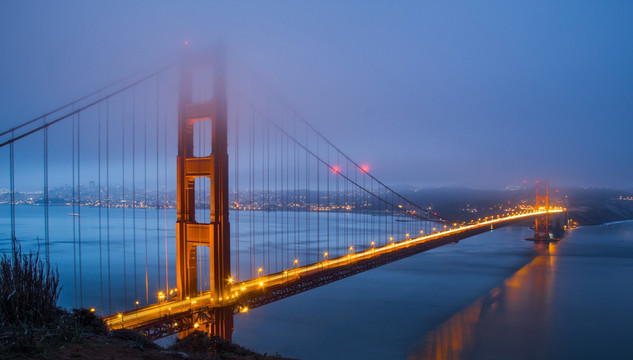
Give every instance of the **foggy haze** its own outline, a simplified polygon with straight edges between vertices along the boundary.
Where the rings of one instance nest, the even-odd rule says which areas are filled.
[[[542,178],[558,185],[631,188],[633,175],[633,66],[633,4],[620,2],[500,2],[442,3],[345,1],[341,2],[124,2],[36,1],[0,3],[0,131],[10,128],[168,56],[178,54],[186,40],[193,49],[203,49],[221,40],[299,113],[352,159],[369,164],[374,175],[388,184],[419,186],[458,186],[480,188],[503,188]],[[9,160],[3,151],[2,164]]]

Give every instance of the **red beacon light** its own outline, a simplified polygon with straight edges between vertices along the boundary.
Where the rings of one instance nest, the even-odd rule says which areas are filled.
[[[367,173],[369,169],[369,167],[365,165],[364,164],[361,168],[363,172]]]
[[[333,172],[335,173],[339,173],[340,171],[339,167],[336,166],[332,168]]]

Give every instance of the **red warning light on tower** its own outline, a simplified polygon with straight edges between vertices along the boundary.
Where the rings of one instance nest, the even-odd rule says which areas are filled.
[[[367,173],[369,169],[369,167],[367,165],[363,165],[361,168],[363,172]]]
[[[336,166],[332,168],[333,172],[335,173],[339,173],[340,171],[339,167]]]

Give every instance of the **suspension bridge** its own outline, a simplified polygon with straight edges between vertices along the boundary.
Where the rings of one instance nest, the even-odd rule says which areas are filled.
[[[549,218],[566,210],[550,205],[547,184],[537,185],[535,206],[501,210],[497,215],[466,222],[450,221],[429,207],[417,205],[372,175],[368,166],[353,161],[272,90],[243,61],[220,45],[206,51],[183,53],[116,82],[0,134],[0,155],[5,157],[2,182],[10,185],[0,196],[0,210],[10,222],[2,226],[0,247],[5,251],[38,250],[45,261],[60,267],[63,289],[61,301],[65,306],[90,307],[102,315],[110,328],[134,328],[155,339],[200,328],[230,340],[234,315],[350,276],[437,247],[504,226],[535,221],[534,241],[550,241]]]

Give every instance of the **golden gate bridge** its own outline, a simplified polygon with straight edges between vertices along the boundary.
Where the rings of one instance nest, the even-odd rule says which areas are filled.
[[[8,232],[12,252],[33,248],[33,233],[39,249],[43,240],[45,261],[73,271],[61,271],[68,302],[77,307],[91,307],[103,315],[110,328],[134,328],[154,339],[199,328],[230,340],[234,315],[421,252],[508,225],[534,220],[536,241],[550,241],[549,218],[566,210],[550,205],[547,184],[538,185],[533,208],[508,211],[467,223],[448,220],[429,208],[419,206],[374,177],[367,166],[353,161],[268,87],[244,62],[220,45],[206,51],[194,52],[186,49],[178,59],[169,59],[0,134],[0,149],[7,158],[8,198],[10,224]],[[20,189],[35,184],[41,188],[40,199],[25,198]],[[70,208],[69,216],[63,219],[50,215],[56,204]],[[37,205],[37,220],[23,216],[23,204]]]

